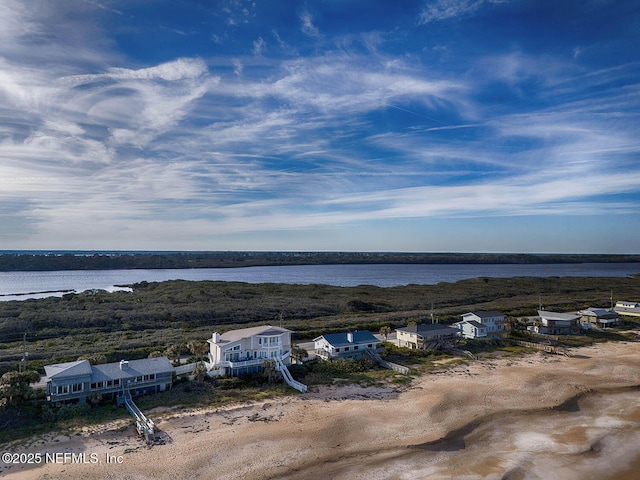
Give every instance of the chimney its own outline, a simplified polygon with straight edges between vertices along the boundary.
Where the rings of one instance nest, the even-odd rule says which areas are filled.
[[[220,341],[220,334],[218,332],[214,332],[212,336],[212,342],[215,343],[219,343]]]
[[[120,369],[123,370],[127,369],[129,365],[129,362],[125,360],[121,360],[119,364],[120,365]]]
[[[347,335],[347,340],[348,342],[353,343],[353,334],[352,332],[348,332]]]

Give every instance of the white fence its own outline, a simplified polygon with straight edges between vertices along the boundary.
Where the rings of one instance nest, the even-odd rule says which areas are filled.
[[[176,375],[180,375],[188,373],[192,373],[199,364],[202,364],[202,362],[193,362],[195,363],[191,363],[174,367],[174,371]]]

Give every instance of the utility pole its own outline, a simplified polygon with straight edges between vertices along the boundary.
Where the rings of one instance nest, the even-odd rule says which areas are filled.
[[[19,371],[22,373],[26,372],[28,353],[26,349],[26,340],[27,334],[25,331],[23,334],[23,355],[21,361],[19,365]]]
[[[610,303],[611,307],[609,308],[613,309],[614,308],[613,297],[613,292],[611,289],[610,294]]]

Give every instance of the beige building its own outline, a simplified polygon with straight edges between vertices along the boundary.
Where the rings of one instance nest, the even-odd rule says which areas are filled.
[[[448,325],[436,324],[422,324],[418,325],[412,325],[402,328],[396,329],[397,334],[398,346],[416,349],[421,349],[434,348],[437,344],[450,341],[458,338],[460,334],[459,330]]]

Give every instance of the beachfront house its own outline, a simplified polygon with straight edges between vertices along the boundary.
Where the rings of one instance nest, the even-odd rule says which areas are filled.
[[[640,303],[636,302],[622,301],[617,301],[613,311],[617,312],[620,315],[629,316],[633,316],[640,317]]]
[[[463,321],[474,321],[479,323],[486,327],[489,336],[499,333],[503,333],[505,329],[505,315],[501,312],[491,310],[493,311],[478,311],[466,313],[461,316]]]
[[[612,309],[588,307],[590,308],[578,312],[581,316],[580,322],[583,324],[588,324],[603,328],[612,327],[617,325],[619,320],[617,312]]]
[[[97,365],[91,365],[88,360],[82,360],[45,366],[46,382],[46,399],[51,403],[74,402],[85,402],[90,395],[100,395],[106,399],[121,399],[127,389],[133,396],[164,391],[171,387],[174,369],[167,357],[152,358],[126,361]]]
[[[397,334],[398,346],[416,349],[431,349],[436,348],[442,344],[449,343],[457,339],[461,334],[459,329],[451,326],[440,324],[420,324],[418,325],[411,325],[396,329]]]
[[[488,327],[479,322],[475,320],[462,320],[451,325],[458,330],[460,335],[465,338],[470,339],[475,339],[486,338],[488,335]]]
[[[209,340],[209,360],[207,367],[210,372],[216,370],[223,374],[231,376],[238,376],[257,372],[262,370],[264,361],[269,359],[274,360],[278,359],[286,365],[290,365],[291,339],[291,331],[284,328],[267,325],[234,330],[229,331],[222,334],[215,332]]]
[[[329,360],[343,358],[359,358],[366,350],[375,350],[381,341],[368,331],[356,331],[352,332],[329,334],[322,335],[314,339],[315,354],[321,358]]]
[[[539,321],[527,328],[537,333],[556,335],[571,334],[577,334],[580,330],[580,326],[579,322],[581,317],[580,313],[565,313],[540,310],[538,312]]]

